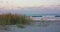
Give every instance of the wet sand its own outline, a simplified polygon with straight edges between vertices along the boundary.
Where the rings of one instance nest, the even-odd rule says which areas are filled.
[[[38,26],[39,22],[34,23],[37,25],[33,26],[26,26],[26,27],[22,29],[15,26],[11,26],[11,31],[0,30],[0,32],[60,32],[60,21],[50,21],[50,23],[49,21],[50,25],[44,27],[42,26]]]

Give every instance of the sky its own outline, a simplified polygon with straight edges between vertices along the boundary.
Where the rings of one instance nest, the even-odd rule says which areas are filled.
[[[0,0],[0,8],[3,9],[1,8],[6,9],[18,8],[31,7],[35,7],[44,6],[45,7],[53,5],[60,5],[60,0]]]
[[[15,9],[18,9],[18,10],[21,9],[20,11],[13,11],[18,13],[19,12],[20,13],[21,11],[24,13],[30,12],[33,11],[32,13],[34,12],[34,13],[38,13],[38,12],[40,13],[41,12],[41,13],[44,13],[45,10],[45,13],[47,14],[47,13],[53,13],[54,12],[54,13],[59,13],[60,12],[60,0],[0,0],[0,10],[2,10],[2,12],[0,11],[1,14],[3,12],[6,13],[6,11],[3,11],[3,10],[9,10],[9,11],[13,9],[15,10]],[[22,8],[25,12],[22,11]],[[29,10],[29,11],[28,11]],[[27,11],[27,12],[26,11]],[[42,12],[41,11],[42,11]],[[13,13],[13,12],[12,13]]]

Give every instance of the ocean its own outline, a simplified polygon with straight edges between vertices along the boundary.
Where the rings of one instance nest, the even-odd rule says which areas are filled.
[[[58,14],[27,14],[25,15],[29,16],[34,20],[40,20],[41,18],[51,20],[60,20],[60,15]]]

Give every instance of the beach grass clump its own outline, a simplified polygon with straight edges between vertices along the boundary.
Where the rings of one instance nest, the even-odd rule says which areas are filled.
[[[16,25],[20,27],[22,27],[26,25],[30,25],[32,21],[33,20],[29,18],[31,17],[25,15],[21,15],[15,14],[3,14],[5,15],[0,15],[0,25]]]

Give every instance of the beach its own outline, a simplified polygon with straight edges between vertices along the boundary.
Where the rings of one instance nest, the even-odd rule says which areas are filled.
[[[34,22],[34,25],[32,25],[26,26],[26,27],[22,29],[17,27],[17,26],[14,25],[10,26],[10,29],[12,30],[8,31],[4,30],[0,30],[0,32],[60,32],[60,21],[50,21],[46,24],[50,24],[47,26],[40,26],[40,22],[36,22],[38,21]]]

